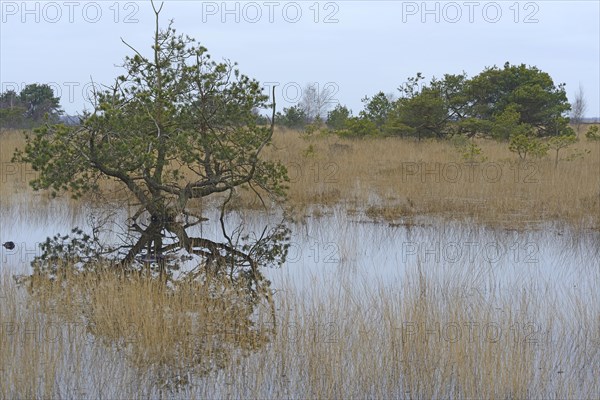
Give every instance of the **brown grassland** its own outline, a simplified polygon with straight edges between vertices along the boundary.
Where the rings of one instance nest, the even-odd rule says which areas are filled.
[[[305,140],[293,132],[283,132],[275,137],[270,157],[282,160],[288,167],[291,180],[289,194],[291,204],[303,207],[314,205],[327,206],[340,203],[346,206],[349,212],[365,212],[374,218],[389,220],[400,220],[422,215],[434,215],[452,219],[467,219],[486,224],[515,226],[552,220],[600,229],[600,142],[583,139],[571,149],[566,150],[560,157],[589,150],[589,154],[571,161],[561,160],[554,169],[554,156],[550,151],[546,158],[521,160],[508,150],[508,143],[479,139],[474,141],[482,150],[485,161],[474,163],[465,161],[452,143],[445,141],[417,141],[392,138],[360,140],[344,140],[331,136]]]
[[[520,271],[516,287],[502,287],[495,266],[470,263],[453,267],[450,275],[437,264],[413,265],[382,283],[367,284],[367,278],[341,272],[337,279],[323,278],[318,284],[300,289],[297,282],[287,281],[275,289],[276,321],[267,305],[250,314],[246,307],[234,301],[236,287],[226,288],[233,296],[216,297],[197,283],[181,283],[177,290],[143,277],[126,277],[103,269],[97,274],[66,274],[54,281],[34,281],[18,287],[10,273],[0,270],[0,398],[475,398],[599,398],[600,387],[600,299],[598,267],[591,262],[578,268],[580,287],[565,287],[559,282],[538,282],[534,272]],[[329,136],[306,137],[297,132],[278,130],[266,155],[287,165],[290,178],[287,203],[299,218],[311,213],[315,218],[334,209],[390,225],[411,225],[422,215],[519,230],[548,221],[565,223],[581,234],[600,231],[600,143],[582,139],[559,156],[590,150],[581,157],[560,160],[555,169],[553,156],[522,161],[504,143],[475,139],[486,159],[474,164],[465,161],[452,143],[388,138],[352,140]],[[21,201],[23,209],[50,198],[46,194],[34,196],[27,182],[36,172],[10,162],[14,149],[25,144],[22,131],[0,132],[0,161],[3,167],[0,194],[2,208]],[[254,209],[262,205],[242,190],[233,205],[240,209]],[[58,200],[76,209],[82,202],[63,197]],[[353,243],[348,231],[340,231],[340,243]],[[465,285],[480,289],[464,292]]]
[[[482,139],[473,142],[481,148],[485,160],[466,161],[451,142],[428,140],[420,142],[406,139],[390,138],[377,138],[361,140],[341,139],[333,135],[306,137],[298,132],[281,129],[275,133],[273,144],[266,151],[266,158],[280,161],[287,167],[290,180],[287,204],[303,213],[310,212],[321,213],[329,207],[341,205],[350,213],[364,213],[373,219],[409,223],[413,216],[433,215],[451,219],[463,219],[486,224],[513,227],[521,227],[542,222],[557,221],[566,222],[573,226],[600,229],[600,141],[589,141],[583,135],[577,144],[559,153],[560,160],[555,169],[552,150],[545,158],[520,160],[517,155],[508,151],[508,143]],[[10,131],[1,133],[0,161],[5,166],[1,193],[8,199],[11,194],[28,191],[26,179],[36,175],[36,171],[10,164],[14,149],[24,147],[23,132]],[[263,207],[262,203],[249,191],[239,191],[235,206],[248,209]]]

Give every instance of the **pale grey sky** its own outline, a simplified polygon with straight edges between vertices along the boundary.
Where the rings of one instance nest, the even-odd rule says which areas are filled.
[[[238,62],[241,71],[266,85],[278,82],[278,109],[291,106],[299,100],[298,90],[311,81],[330,89],[332,99],[348,106],[357,114],[362,107],[361,98],[381,91],[397,94],[397,88],[419,71],[427,78],[465,71],[470,76],[476,75],[487,66],[501,66],[505,63],[533,65],[550,74],[556,83],[565,83],[571,101],[580,83],[584,89],[588,105],[586,117],[600,117],[600,1],[363,1],[180,1],[166,0],[162,14],[162,25],[174,18],[176,30],[198,39],[217,60],[227,58]],[[21,89],[23,85],[36,82],[53,84],[61,98],[61,105],[71,115],[85,108],[85,89],[91,82],[110,83],[122,71],[116,67],[131,51],[119,41],[121,37],[139,49],[149,52],[153,30],[153,15],[149,1],[9,1],[1,0],[0,61],[1,90]]]

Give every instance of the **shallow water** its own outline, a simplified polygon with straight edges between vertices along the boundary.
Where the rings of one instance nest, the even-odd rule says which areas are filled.
[[[594,381],[593,373],[598,354],[597,346],[593,352],[576,346],[600,343],[600,325],[592,338],[581,338],[578,326],[585,330],[594,325],[600,297],[600,232],[574,230],[562,224],[550,223],[527,230],[512,230],[430,218],[406,225],[373,222],[362,214],[348,215],[342,208],[327,211],[320,217],[304,216],[299,222],[291,223],[292,237],[288,258],[282,268],[265,270],[276,291],[284,288],[306,303],[309,310],[319,301],[324,302],[332,293],[352,291],[351,297],[373,296],[373,289],[409,287],[416,282],[403,282],[410,276],[426,276],[440,298],[455,296],[475,301],[486,300],[500,322],[508,304],[518,312],[521,307],[519,293],[526,292],[531,306],[547,304],[542,313],[536,316],[536,310],[526,310],[528,320],[535,329],[541,327],[551,311],[560,309],[567,318],[554,325],[554,332],[535,331],[536,345],[549,345],[556,349],[556,365],[571,363],[581,368],[575,376],[586,384]],[[92,207],[84,204],[76,207],[63,200],[43,202],[27,196],[2,202],[0,210],[0,241],[15,241],[16,248],[10,251],[1,246],[0,270],[13,274],[26,274],[30,272],[30,263],[40,252],[38,245],[48,236],[70,232],[71,228],[77,226],[89,232],[94,221],[104,220],[109,232],[103,239],[110,243],[125,231],[125,220],[129,211],[121,206]],[[302,396],[301,385],[293,390],[293,382],[303,382],[302,371],[291,371],[286,381],[245,391],[239,388],[228,394],[233,397],[260,396],[292,397]],[[229,213],[227,220],[228,226],[233,228],[243,224],[246,230],[261,232],[265,225],[280,222],[281,214],[245,211]],[[208,380],[200,379],[197,383],[201,393],[218,397],[224,396],[230,378],[218,372]],[[189,233],[222,240],[217,213],[205,214],[211,219]],[[343,331],[342,322],[328,320],[326,308],[318,319],[333,330],[324,332],[339,340],[338,333]],[[274,356],[267,349],[245,359],[237,368],[252,368],[252,363]],[[113,351],[111,358],[120,370],[137,377],[117,353]],[[363,311],[374,325],[381,323],[382,313],[375,308]],[[280,379],[274,369],[272,377],[262,377],[262,384]],[[67,370],[57,379],[69,388]],[[98,348],[93,348],[89,360],[98,360]],[[146,395],[159,397],[161,393],[145,388]],[[93,364],[84,363],[84,367],[93,370]],[[281,292],[276,292],[275,299],[277,303]],[[89,387],[102,387],[89,382]],[[279,314],[287,311],[278,307]],[[575,336],[566,337],[565,331]]]
[[[423,271],[439,274],[460,275],[462,269],[477,270],[494,277],[496,286],[513,286],[523,281],[524,277],[535,277],[538,282],[560,282],[562,286],[587,291],[599,287],[598,270],[600,263],[600,231],[576,231],[564,225],[551,223],[528,230],[514,230],[427,218],[416,224],[402,224],[376,223],[361,215],[349,215],[339,208],[318,217],[304,216],[301,222],[289,224],[292,231],[291,244],[286,263],[280,269],[270,269],[265,272],[276,288],[279,282],[292,281],[298,287],[333,281],[342,275],[368,281],[392,283],[408,269],[417,266]],[[28,196],[0,204],[0,241],[14,241],[16,247],[11,250],[1,248],[0,269],[11,273],[22,274],[30,273],[30,263],[40,252],[39,245],[49,236],[68,233],[76,226],[89,233],[93,224],[104,219],[108,233],[102,239],[110,243],[126,232],[125,222],[129,210],[111,205],[101,208],[83,204],[75,208],[70,203],[60,199],[40,203]],[[232,228],[243,224],[245,230],[259,232],[269,224],[273,225],[282,219],[278,213],[267,214],[259,211],[231,212],[227,217],[227,225]],[[217,213],[208,213],[210,219],[189,232],[218,240],[223,240]],[[468,285],[469,280],[465,278],[465,291],[477,289]]]

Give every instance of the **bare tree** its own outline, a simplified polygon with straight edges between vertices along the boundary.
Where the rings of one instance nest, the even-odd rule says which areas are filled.
[[[299,104],[300,108],[304,111],[308,123],[313,122],[317,117],[322,119],[325,117],[333,102],[331,98],[332,94],[332,88],[327,85],[325,85],[320,91],[318,83],[308,83],[305,87],[302,93],[302,97]]]
[[[571,118],[571,122],[576,126],[577,133],[579,133],[580,127],[583,121],[583,119],[587,106],[586,101],[584,97],[584,92],[583,88],[581,84],[579,84],[579,88],[575,95],[575,98],[572,104]]]

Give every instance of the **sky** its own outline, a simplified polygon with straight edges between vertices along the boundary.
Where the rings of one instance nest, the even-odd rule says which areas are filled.
[[[586,117],[600,117],[600,1],[363,1],[183,1],[165,0],[160,16],[160,24],[165,27],[172,18],[176,31],[197,39],[217,61],[226,59],[237,62],[241,72],[260,81],[267,90],[276,84],[277,110],[297,104],[308,83],[325,90],[331,107],[338,103],[348,106],[355,115],[362,109],[361,99],[381,91],[395,95],[408,78],[420,72],[427,79],[465,72],[471,77],[494,65],[501,67],[506,62],[535,66],[551,75],[556,84],[565,83],[570,102],[581,84],[587,105]],[[21,90],[27,83],[49,83],[61,99],[61,105],[67,114],[74,115],[91,107],[87,94],[94,85],[109,84],[124,71],[119,66],[132,51],[121,42],[121,38],[144,54],[149,54],[154,30],[154,15],[149,1],[2,1],[0,5],[0,91]]]

